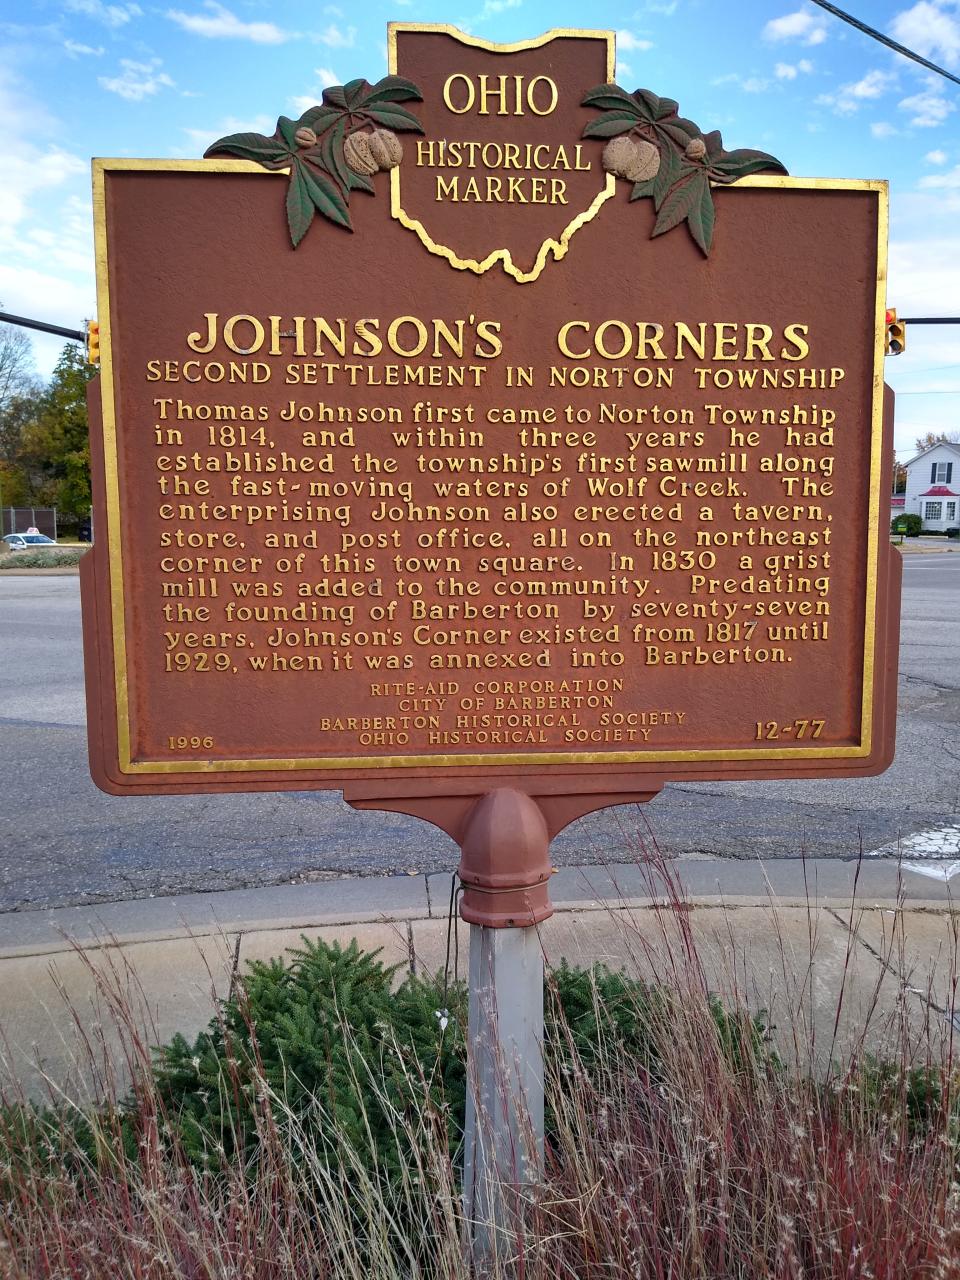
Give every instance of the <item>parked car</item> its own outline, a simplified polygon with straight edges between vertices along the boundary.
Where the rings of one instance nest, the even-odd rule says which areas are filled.
[[[17,533],[12,533],[4,536],[3,540],[9,549],[15,551],[48,547],[57,545],[56,541],[45,535],[28,533],[21,534]]]

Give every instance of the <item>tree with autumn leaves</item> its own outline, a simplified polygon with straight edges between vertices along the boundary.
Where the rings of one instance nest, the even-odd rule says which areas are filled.
[[[76,523],[88,514],[90,506],[90,470],[86,386],[95,371],[86,361],[82,348],[73,342],[65,345],[48,384],[44,387],[33,374],[29,340],[23,332],[4,325],[0,331],[0,500],[3,506],[32,506],[57,507],[61,524]]]

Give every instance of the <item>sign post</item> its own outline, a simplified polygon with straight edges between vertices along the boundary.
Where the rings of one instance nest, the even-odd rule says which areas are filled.
[[[543,1010],[543,952],[536,926],[552,913],[547,890],[549,833],[541,810],[525,793],[503,787],[484,795],[470,815],[463,840],[459,877],[464,886],[462,915],[470,924],[468,1042],[468,1087],[464,1168],[464,1203],[466,1220],[479,1255],[495,1253],[498,1235],[522,1220],[524,1188],[541,1181],[544,1151]]]
[[[613,33],[563,30],[502,47],[442,26],[391,26],[388,77],[333,86],[297,120],[280,117],[275,134],[221,138],[201,161],[99,159],[94,166],[101,376],[90,388],[97,543],[82,564],[90,758],[94,781],[113,794],[339,788],[352,806],[409,813],[445,829],[462,848],[463,915],[471,924],[472,1093],[467,1203],[496,1224],[508,1215],[486,1188],[531,1178],[542,1136],[542,975],[535,925],[550,915],[548,841],[570,821],[605,806],[652,799],[668,780],[866,775],[883,771],[893,756],[900,560],[885,533],[893,396],[882,387],[888,192],[881,181],[790,178],[772,155],[727,146],[665,96],[616,85]],[[531,1142],[520,1142],[520,1106],[532,1117]]]

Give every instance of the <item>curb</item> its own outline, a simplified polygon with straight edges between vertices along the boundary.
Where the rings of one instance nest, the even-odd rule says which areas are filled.
[[[315,883],[143,899],[3,914],[0,961],[59,955],[80,949],[98,950],[152,943],[177,944],[188,940],[356,925],[360,938],[367,927],[446,920],[449,908],[451,876],[435,873],[417,876],[348,878]],[[695,908],[732,911],[760,907],[807,908],[953,913],[956,909],[949,884],[913,874],[895,859],[876,858],[866,862],[836,859],[759,861],[711,859],[667,863],[686,904]],[[562,867],[550,883],[555,914],[642,911],[661,907],[671,901],[670,888],[654,869],[635,865]]]

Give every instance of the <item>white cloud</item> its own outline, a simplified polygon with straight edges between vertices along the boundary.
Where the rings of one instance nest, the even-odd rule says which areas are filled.
[[[811,46],[820,44],[827,39],[826,20],[823,13],[809,7],[804,7],[792,13],[768,21],[763,30],[763,37],[768,40],[777,42],[791,40],[799,40],[803,43]]]
[[[30,199],[39,192],[62,186],[72,178],[88,174],[87,165],[77,157],[58,148],[51,148],[44,153],[29,145],[9,152],[2,159],[4,180],[0,188],[0,227],[13,228],[27,217]]]
[[[474,17],[473,22],[481,22],[498,15],[506,10],[518,8],[522,5],[523,0],[484,0],[483,9]]]
[[[855,113],[865,102],[877,100],[886,93],[896,78],[893,74],[873,69],[859,80],[842,86],[835,94],[823,94],[816,99],[819,104],[832,107],[838,114],[847,115]]]
[[[927,153],[924,158],[926,162],[936,165],[942,165],[946,163],[947,159],[947,154],[941,149],[936,149]]]
[[[616,37],[618,49],[629,52],[641,52],[650,50],[655,46],[652,41],[638,37],[628,30],[623,29],[616,32]]]
[[[315,68],[316,88],[291,99],[292,109],[298,116],[311,107],[320,104],[323,89],[328,87],[343,84],[335,71],[328,67]]]
[[[924,238],[916,240],[891,239],[890,248],[888,296],[902,315],[937,315],[949,310],[949,301],[960,295],[960,256],[956,237]],[[949,347],[953,352],[953,359],[948,363],[956,363],[955,346]]]
[[[138,62],[128,59],[121,59],[121,75],[114,77],[101,76],[97,79],[101,87],[129,101],[140,101],[155,94],[162,88],[174,86],[174,82],[166,73],[159,70],[162,65],[161,59],[154,58],[147,62]]]
[[[319,41],[331,48],[350,48],[354,46],[357,32],[355,27],[350,27],[345,32],[332,22],[326,29],[318,34]]]
[[[925,189],[937,189],[960,190],[960,165],[945,173],[922,176],[919,182],[919,187]]]
[[[737,73],[729,73],[711,80],[711,85],[718,86],[726,84],[735,85],[745,92],[750,93],[758,93],[765,92],[770,86],[770,81],[760,77],[745,77]]]
[[[927,87],[920,92],[902,99],[898,107],[911,115],[910,123],[917,127],[935,127],[943,123],[951,112],[955,110],[955,103],[945,96],[939,79],[931,75],[926,80]]]
[[[204,7],[211,12],[207,14],[188,14],[179,10],[168,10],[166,16],[187,32],[209,38],[232,38],[249,40],[261,44],[280,44],[290,38],[290,33],[283,31],[272,22],[245,22],[214,0],[206,0]]]
[[[633,71],[631,65],[625,62],[618,57],[616,65],[616,79],[618,83],[623,82],[629,79],[633,76]]]
[[[93,47],[86,45],[68,39],[64,41],[64,47],[68,53],[74,56],[101,56],[105,51],[103,46]]]
[[[19,265],[13,266],[0,263],[0,297],[10,312],[70,327],[79,327],[83,319],[96,315],[95,292],[92,270],[88,271],[86,279],[76,281],[68,279],[59,271]],[[66,342],[61,336],[48,339],[49,359],[50,368]],[[43,373],[44,354],[39,349],[38,337],[31,334],[34,345],[34,353]],[[92,245],[87,258],[92,265]]]
[[[9,70],[0,65],[0,168],[5,176],[0,189],[0,297],[11,312],[74,327],[94,313],[92,227],[89,190],[89,161],[65,149],[59,142],[44,147],[43,137],[64,138],[66,131],[39,102],[32,100]],[[46,377],[63,347],[63,338],[30,337],[40,373]]]
[[[872,123],[870,127],[872,136],[878,140],[882,140],[895,135],[899,132],[891,123],[881,121]]]
[[[789,80],[793,80],[797,78],[799,74],[810,74],[813,70],[813,63],[806,59],[801,59],[795,64],[780,62],[776,63],[775,68],[775,74],[778,79]]]
[[[922,224],[902,238],[897,234],[890,241],[888,300],[903,316],[954,314],[953,300],[960,296],[960,240],[951,228],[946,234],[932,236]],[[895,359],[886,361],[885,377],[897,391],[946,390],[957,387],[956,374],[948,371],[926,373],[923,369],[936,370],[941,366],[956,364],[956,340],[950,336],[950,329],[937,326],[918,326],[908,331],[908,354],[904,360]],[[940,395],[928,397],[915,396],[901,398],[897,403],[896,448],[911,457],[913,438],[930,428],[952,430],[957,428],[956,396]],[[956,226],[955,218],[948,214],[943,225]],[[945,206],[947,192],[937,197]]]
[[[891,24],[891,32],[898,41],[927,58],[940,60],[950,67],[960,64],[960,18],[951,15],[938,3],[931,3],[927,0],[920,0],[909,9],[897,15]]]
[[[229,117],[222,120],[219,125],[209,128],[187,128],[183,130],[191,143],[191,147],[177,153],[189,157],[202,155],[211,144],[222,137],[237,133],[252,132],[272,137],[276,127],[276,119],[266,116],[258,116],[252,118],[244,119]]]
[[[106,4],[101,0],[67,0],[66,7],[68,11],[78,13],[115,29],[127,24],[132,18],[141,16],[142,11],[136,3],[120,4]]]

